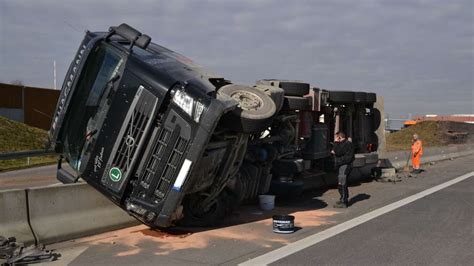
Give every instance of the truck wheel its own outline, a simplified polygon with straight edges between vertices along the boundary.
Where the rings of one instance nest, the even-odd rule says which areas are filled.
[[[238,102],[238,107],[228,113],[224,119],[227,126],[231,129],[239,132],[248,133],[253,133],[265,130],[270,124],[276,111],[276,106],[273,100],[263,92],[255,88],[246,86],[230,84],[220,88],[218,92],[229,96]]]
[[[367,93],[367,102],[370,103],[375,103],[376,101],[376,93]]]
[[[284,81],[286,82],[280,82],[278,87],[282,88],[287,96],[303,96],[308,94],[310,89],[310,85],[308,83],[292,82],[288,82]]]
[[[280,111],[283,106],[284,98],[284,91],[280,88],[272,86],[266,85],[257,85],[254,87],[266,93],[274,102],[276,106],[276,114]]]
[[[229,199],[227,197],[226,191],[222,191],[212,206],[207,210],[203,210],[199,203],[204,199],[198,196],[191,197],[183,201],[183,212],[184,218],[179,221],[179,225],[186,226],[201,227],[218,225],[230,210],[230,207],[228,203]]]
[[[262,85],[273,86],[278,87],[284,90],[286,96],[303,96],[309,93],[310,88],[310,84],[302,82],[285,80],[271,79],[265,79],[261,80],[258,80],[256,84],[258,85]]]
[[[357,103],[366,103],[367,99],[367,93],[363,92],[354,92],[354,101]]]
[[[328,100],[333,103],[350,103],[354,102],[355,99],[354,92],[350,91],[329,91],[329,98]]]
[[[371,111],[372,115],[371,116],[372,127],[372,131],[376,131],[380,126],[381,122],[381,114],[379,110],[375,108],[374,107]]]
[[[311,109],[311,105],[310,98],[301,97],[295,96],[285,96],[283,107],[283,110],[309,110]]]

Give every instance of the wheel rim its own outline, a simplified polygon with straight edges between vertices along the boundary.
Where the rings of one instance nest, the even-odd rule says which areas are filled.
[[[231,97],[236,100],[238,101],[239,105],[240,108],[244,110],[257,110],[262,107],[263,103],[263,100],[257,95],[251,92],[239,90],[237,90],[232,93]]]

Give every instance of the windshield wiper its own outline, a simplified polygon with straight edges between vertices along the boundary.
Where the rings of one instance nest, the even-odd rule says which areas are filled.
[[[88,140],[99,131],[96,129],[93,130],[88,132],[85,137],[86,139],[87,140]]]
[[[102,88],[102,90],[99,97],[99,100],[96,111],[92,117],[89,119],[95,120],[98,115],[99,113],[100,115],[99,109],[103,108],[104,101],[103,97],[107,90],[107,97],[105,98],[109,99],[110,97],[110,91],[114,84],[120,77],[121,76],[117,74],[107,81]],[[94,134],[96,133],[95,131]]]
[[[103,108],[104,101],[103,96],[104,98],[104,94],[108,94],[106,98],[109,98],[110,91],[113,86],[113,85],[120,77],[121,76],[117,74],[111,78],[103,85],[102,90],[99,97],[99,102],[96,111],[93,116],[89,119],[88,126],[92,119],[93,120],[99,119],[100,120],[103,114],[98,110],[102,108]],[[90,147],[90,141],[94,135],[98,132],[98,130],[95,125],[97,121],[95,121],[94,125],[91,130],[88,130],[85,135],[85,141],[82,147],[81,151],[77,156],[77,160],[81,160],[79,159],[85,154],[83,153],[89,152],[87,147]]]
[[[108,86],[111,85],[112,85],[120,78],[120,74],[119,76],[118,74],[114,76],[105,83],[102,89],[101,93],[99,97],[100,105],[102,102],[102,98],[105,93],[106,89],[108,92],[112,86]]]

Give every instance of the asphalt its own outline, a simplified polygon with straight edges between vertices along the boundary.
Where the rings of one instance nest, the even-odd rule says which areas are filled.
[[[224,222],[224,226],[217,228],[181,228],[162,231],[150,229],[143,225],[60,243],[49,246],[62,254],[62,258],[50,265],[87,265],[91,264],[112,265],[148,265],[152,264],[167,265],[236,265],[267,253],[271,251],[320,232],[339,224],[467,173],[474,171],[473,155],[441,162],[425,167],[426,171],[415,178],[401,178],[402,182],[392,183],[366,182],[353,184],[350,188],[351,198],[351,208],[341,210],[332,208],[332,204],[339,198],[336,189],[306,192],[304,196],[291,200],[278,199],[276,203],[277,208],[271,212],[261,212],[255,205],[243,206]],[[367,265],[382,264],[468,264],[472,259],[473,229],[472,197],[474,190],[472,177],[467,180],[442,190],[367,222],[276,262],[278,264],[363,264]],[[296,216],[295,223],[301,229],[293,234],[285,235],[272,233],[271,215],[276,213],[292,214]]]
[[[474,236],[473,225],[474,207],[473,202],[474,178],[470,178],[442,190],[361,225],[271,264],[272,265],[381,265],[471,265],[474,260]]]
[[[0,172],[0,190],[35,187],[52,185],[60,183],[56,178],[56,165],[48,165],[44,166],[24,169],[5,172]]]

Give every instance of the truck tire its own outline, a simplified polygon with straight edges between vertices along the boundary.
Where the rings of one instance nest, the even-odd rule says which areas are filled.
[[[307,83],[293,82],[289,82],[285,81],[279,83],[279,87],[282,88],[287,96],[303,96],[308,94],[310,89],[310,85]]]
[[[263,79],[265,80],[260,80],[255,84],[259,85],[263,85],[272,86],[278,87],[284,90],[285,94],[285,95],[290,96],[301,96],[300,97],[308,94],[310,90],[310,84],[302,82],[296,81],[285,80],[271,79]]]
[[[372,131],[376,131],[380,126],[381,122],[381,114],[379,110],[375,108],[374,107],[371,111],[371,117]]]
[[[283,89],[277,87],[266,85],[257,85],[254,87],[266,93],[274,101],[276,108],[276,114],[280,111],[283,106],[284,98],[284,93]]]
[[[359,103],[366,103],[367,101],[367,93],[363,92],[354,92],[354,102]]]
[[[247,133],[253,133],[265,130],[269,126],[273,119],[274,114],[276,113],[276,106],[272,98],[260,90],[255,88],[241,85],[229,84],[220,88],[218,92],[229,96],[238,102],[239,106],[227,114],[226,114],[223,121],[230,129],[240,132]]]
[[[203,211],[205,210],[200,209],[199,204],[202,198],[196,197],[192,197],[188,198],[183,201],[183,219],[179,220],[177,224],[184,226],[202,227],[218,225],[228,213],[230,213],[235,206],[231,205],[235,203],[232,195],[227,191],[223,190],[209,210]]]
[[[283,110],[311,110],[311,105],[310,98],[301,97],[295,96],[284,96]]]
[[[328,99],[330,102],[338,104],[339,103],[350,103],[354,102],[355,99],[354,92],[350,91],[329,91],[329,99]]]
[[[376,101],[376,93],[367,93],[367,102],[370,103],[375,103]]]

